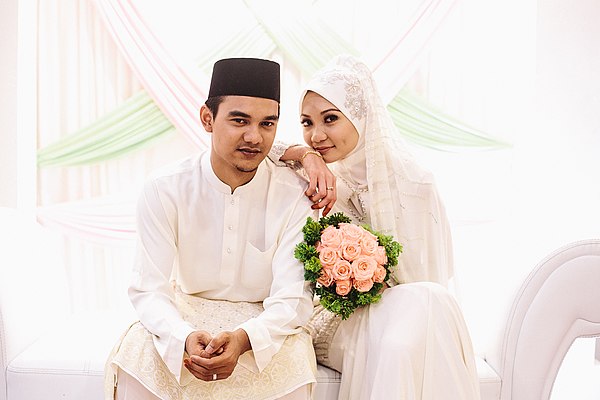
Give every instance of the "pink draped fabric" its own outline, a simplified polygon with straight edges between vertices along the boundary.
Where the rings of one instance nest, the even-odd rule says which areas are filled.
[[[206,96],[193,80],[180,68],[147,26],[130,0],[94,0],[98,10],[115,42],[143,86],[174,126],[199,149],[208,146],[208,137],[199,124],[197,118],[200,103]],[[435,32],[455,4],[457,0],[425,0],[420,2],[416,1],[415,14],[402,25],[399,39],[390,51],[373,68],[375,77],[378,81],[384,100],[391,101],[408,80],[419,63],[420,58]],[[97,199],[86,203],[66,203],[38,209],[38,219],[44,224],[58,229],[68,235],[87,239],[98,243],[113,244],[133,241],[135,231],[133,203],[126,200],[120,201]]]
[[[146,90],[173,125],[195,145],[199,148],[206,148],[208,144],[208,137],[201,127],[198,120],[198,114],[201,103],[206,96],[189,76],[175,62],[156,37],[148,28],[133,5],[130,0],[95,0],[96,5],[109,31],[134,72]]]
[[[131,246],[135,240],[135,201],[119,198],[107,197],[75,202],[65,203],[37,208],[37,220],[45,226],[62,232],[69,236],[81,239],[101,245],[118,246]]]
[[[427,0],[420,3],[411,19],[404,24],[400,25],[401,31],[397,33],[398,41],[376,65],[372,67],[374,78],[378,82],[383,100],[387,104],[395,97],[419,66],[422,57],[436,31],[454,7],[456,0]]]

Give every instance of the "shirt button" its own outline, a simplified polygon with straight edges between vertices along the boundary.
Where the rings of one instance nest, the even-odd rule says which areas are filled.
[[[232,230],[233,228],[232,224],[231,226],[230,224],[228,227],[229,230]]]
[[[231,203],[230,201],[231,205],[233,205],[235,204],[235,200],[233,199],[231,199]]]
[[[231,249],[229,248],[227,248],[226,251],[227,253],[231,253]]]

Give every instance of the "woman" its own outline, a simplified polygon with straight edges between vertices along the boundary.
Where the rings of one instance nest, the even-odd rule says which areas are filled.
[[[461,312],[455,300],[445,288],[452,273],[451,237],[444,208],[438,197],[432,175],[417,164],[400,141],[390,116],[380,98],[372,75],[365,65],[351,56],[340,56],[313,77],[301,97],[301,120],[305,140],[309,148],[279,144],[270,156],[274,158],[285,149],[281,161],[302,162],[311,181],[307,194],[319,209],[325,205],[324,212],[345,212],[355,223],[368,224],[379,231],[392,236],[403,245],[396,273],[378,303],[358,309],[344,322],[320,306],[316,307],[310,326],[319,362],[343,373],[339,399],[459,399],[464,400],[479,399],[479,386],[471,341]],[[328,164],[334,175],[329,175],[316,167],[320,158]]]

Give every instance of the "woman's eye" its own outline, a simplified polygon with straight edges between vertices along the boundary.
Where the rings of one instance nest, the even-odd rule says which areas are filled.
[[[300,122],[302,126],[307,127],[311,125],[311,121],[307,119],[302,119]]]
[[[338,120],[338,116],[334,115],[327,115],[326,117],[325,115],[324,121],[327,123],[336,122],[334,121]]]

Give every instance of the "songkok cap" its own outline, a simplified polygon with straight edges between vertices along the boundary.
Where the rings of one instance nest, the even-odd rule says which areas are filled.
[[[209,97],[233,95],[256,97],[270,99],[280,102],[280,65],[273,61],[263,59],[249,58],[230,58],[217,61],[214,65],[209,93]]]

